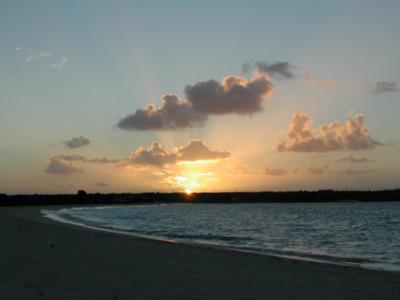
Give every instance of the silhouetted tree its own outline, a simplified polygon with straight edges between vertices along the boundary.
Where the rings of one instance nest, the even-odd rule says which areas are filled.
[[[87,195],[86,191],[82,190],[80,190],[77,192],[77,196],[78,200],[83,200],[86,196]]]

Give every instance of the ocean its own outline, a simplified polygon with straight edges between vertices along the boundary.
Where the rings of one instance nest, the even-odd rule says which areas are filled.
[[[102,230],[114,231],[144,237],[169,241],[202,245],[230,250],[329,263],[400,272],[400,203],[304,203],[200,204],[189,204],[132,205],[95,207],[83,207],[41,211],[48,217],[60,221]]]

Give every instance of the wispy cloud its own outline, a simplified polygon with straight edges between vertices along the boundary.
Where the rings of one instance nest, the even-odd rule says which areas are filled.
[[[49,51],[45,51],[47,52],[42,52],[38,55],[42,57],[47,57],[51,55],[53,53]]]
[[[312,167],[308,168],[308,174],[313,175],[323,175],[327,173],[328,171],[328,167],[329,166],[325,165],[321,167]]]
[[[326,91],[334,91],[336,89],[336,85],[335,81],[330,79],[326,79],[321,82],[321,88]]]
[[[68,175],[72,174],[83,173],[84,169],[76,165],[79,162],[83,163],[106,164],[115,164],[120,162],[124,160],[119,159],[97,158],[87,158],[83,156],[74,154],[68,155],[62,154],[57,155],[49,156],[47,168],[46,167],[45,172],[49,174],[60,175]]]
[[[283,169],[277,168],[272,168],[266,167],[264,171],[264,172],[266,175],[275,176],[280,176],[285,175],[289,172]]]
[[[364,175],[378,172],[378,170],[376,169],[365,169],[357,170],[349,168],[345,169],[341,169],[337,170],[331,169],[326,165],[325,165],[321,167],[312,167],[308,168],[307,173],[310,175],[330,175],[328,174],[335,175],[346,175],[351,176]]]
[[[50,64],[50,67],[56,69],[62,70],[64,66],[68,60],[68,58],[67,57],[63,57],[59,63],[57,64]]]
[[[35,60],[36,60],[43,58],[48,57],[53,53],[49,51],[45,51],[38,54],[40,55],[34,55],[32,51],[28,51],[28,55],[25,59],[25,63],[29,63]],[[17,47],[16,50],[18,52],[22,50],[22,47]]]
[[[82,162],[86,163],[105,164],[115,164],[126,160],[128,159],[119,159],[111,158],[113,159],[107,158],[88,158],[84,156],[75,154],[58,154],[60,155],[55,155],[50,157],[50,159],[54,159],[71,162]]]
[[[40,58],[40,56],[28,55],[25,60],[25,63],[29,63]]]
[[[378,82],[370,89],[370,93],[373,94],[380,95],[399,91],[399,90],[395,81],[390,82],[388,81],[380,81],[382,82]]]
[[[30,50],[28,51],[22,51],[23,49],[23,47],[16,47],[15,50],[20,53],[26,52],[27,54],[27,55],[24,61],[28,64],[35,60],[44,59],[52,55],[52,52],[50,51],[43,51],[38,53],[40,54],[34,54],[34,52]]]
[[[347,175],[351,176],[356,175],[362,175],[374,173],[378,172],[378,170],[376,169],[370,169],[356,170],[349,168],[348,169],[342,170],[331,171],[332,174],[341,175]]]
[[[306,85],[312,87],[310,86],[314,86],[316,84],[316,80],[312,74],[311,72],[307,71],[305,72],[304,73],[301,81]]]
[[[364,157],[360,157],[348,156],[336,160],[337,162],[341,162],[358,163],[363,163],[371,162],[375,161]]]

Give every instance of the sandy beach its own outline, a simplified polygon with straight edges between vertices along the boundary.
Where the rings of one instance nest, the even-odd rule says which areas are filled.
[[[44,207],[0,208],[1,235],[0,248],[0,289],[1,299],[181,299],[354,299],[396,299],[400,294],[400,273],[384,272],[292,260],[189,246],[162,242],[91,230],[76,226],[55,222],[41,216],[40,210]]]

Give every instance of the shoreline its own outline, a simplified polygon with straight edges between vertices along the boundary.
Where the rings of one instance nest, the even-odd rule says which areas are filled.
[[[44,218],[47,218],[53,221],[84,228],[95,231],[107,232],[113,234],[129,236],[133,238],[136,238],[176,244],[184,246],[201,248],[206,249],[210,249],[218,251],[228,251],[254,255],[279,258],[297,261],[302,261],[330,265],[354,268],[364,270],[370,270],[380,272],[400,273],[400,271],[380,268],[366,267],[360,265],[356,263],[346,262],[331,261],[327,259],[319,258],[315,257],[299,256],[287,254],[281,254],[275,253],[252,249],[248,249],[236,247],[232,247],[227,245],[219,245],[210,243],[206,243],[174,240],[167,237],[161,236],[148,235],[126,231],[93,226],[64,218],[54,213],[56,210],[49,210],[41,209],[40,212]],[[90,207],[88,206],[74,206],[70,209],[82,207]],[[89,206],[95,208],[101,208],[107,206]],[[132,205],[124,205],[128,207]],[[173,204],[165,204],[168,205],[175,205]],[[109,207],[114,205],[108,205]]]
[[[2,270],[0,277],[0,289],[7,299],[197,299],[266,299],[290,299],[294,298],[323,299],[394,299],[400,292],[400,274],[396,272],[372,270],[354,267],[327,264],[235,251],[223,251],[205,246],[201,247],[170,242],[168,243],[85,228],[49,220],[40,214],[40,210],[51,207],[19,207],[17,208],[1,208],[0,213],[0,228],[2,237],[0,265]]]

